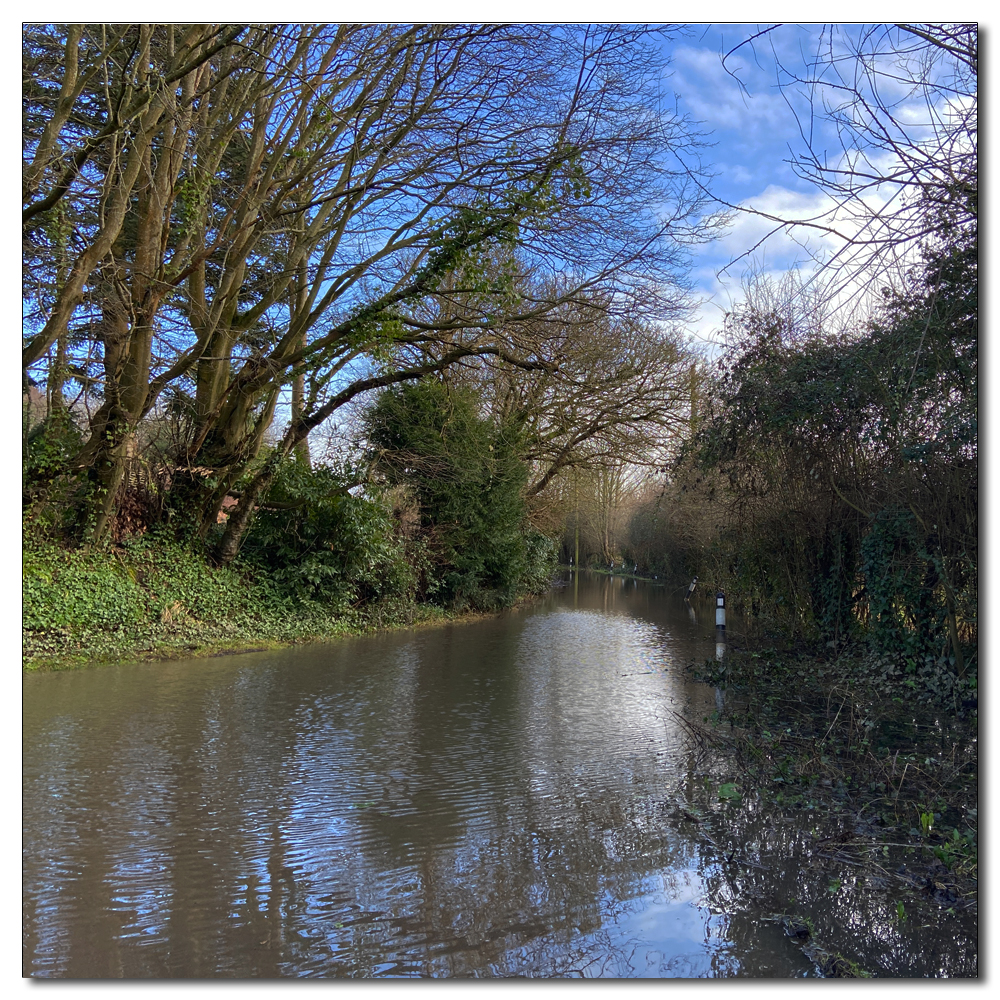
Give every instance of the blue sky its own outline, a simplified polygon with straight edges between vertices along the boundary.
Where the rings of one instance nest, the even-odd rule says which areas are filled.
[[[773,41],[785,56],[801,64],[798,46],[814,47],[816,29],[786,26],[754,44],[753,50],[745,46],[722,64],[722,55],[765,26],[754,24],[690,25],[690,34],[664,46],[670,60],[663,89],[676,95],[679,108],[700,123],[713,145],[704,155],[716,176],[712,183],[713,193],[733,204],[749,202],[765,209],[807,211],[823,200],[819,192],[794,174],[787,162],[790,148],[802,145],[795,117],[778,88],[769,42]],[[725,311],[740,297],[741,278],[749,265],[778,273],[804,260],[804,251],[789,240],[773,236],[749,258],[737,261],[721,276],[719,271],[754,245],[770,228],[760,220],[738,215],[723,237],[702,248],[696,255],[693,278],[696,295],[703,300],[692,328],[698,337],[714,342]],[[727,70],[737,75],[743,87]]]
[[[714,145],[703,156],[717,175],[712,184],[713,192],[732,204],[748,203],[779,216],[807,216],[831,207],[832,201],[814,186],[795,175],[788,162],[792,151],[800,152],[806,147],[794,110],[801,114],[808,106],[802,94],[779,88],[775,55],[791,70],[803,72],[806,60],[815,54],[822,25],[784,25],[729,57],[724,67],[721,56],[768,25],[728,24],[690,25],[686,36],[663,45],[671,61],[664,80],[664,93],[676,95],[679,108],[700,123]],[[808,250],[784,233],[772,236],[748,258],[737,261],[722,276],[718,272],[752,247],[772,228],[764,219],[738,215],[724,236],[699,250],[692,275],[696,294],[703,300],[691,328],[699,338],[715,343],[724,312],[740,298],[741,279],[749,267],[778,277],[798,263],[805,274],[813,273]],[[836,135],[828,125],[815,134],[816,145],[836,155],[841,149]],[[811,250],[838,245],[813,235],[807,241]],[[922,112],[918,101],[904,107],[915,122]],[[838,34],[856,32],[856,27],[839,27]],[[888,99],[903,96],[889,88]]]

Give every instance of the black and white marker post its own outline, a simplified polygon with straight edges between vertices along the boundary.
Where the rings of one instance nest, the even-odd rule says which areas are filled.
[[[689,601],[693,594],[695,590],[698,578],[696,575],[692,580],[687,591],[685,599]]]
[[[726,627],[725,604],[725,593],[720,589],[716,595],[716,660],[721,661],[725,654],[726,646]]]

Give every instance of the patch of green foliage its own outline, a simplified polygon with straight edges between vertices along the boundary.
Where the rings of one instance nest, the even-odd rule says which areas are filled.
[[[162,535],[150,533],[122,544],[72,550],[28,534],[23,544],[23,660],[28,669],[72,666],[104,661],[193,654],[327,638],[409,623],[429,617],[404,602],[373,602],[362,608],[345,608],[334,602],[296,599],[259,569],[245,562],[226,568],[215,567],[198,551]]]
[[[71,551],[50,545],[26,542],[23,549],[22,578],[22,627],[32,631],[52,628],[75,629],[120,629],[144,623],[152,613],[146,595],[122,563],[81,550]]]
[[[241,551],[241,561],[260,570],[280,590],[295,599],[320,602],[340,610],[360,601],[413,597],[417,575],[407,559],[404,543],[393,522],[391,504],[376,491],[356,496],[350,492],[351,469],[337,470],[322,465],[312,468],[291,459],[281,466]]]
[[[476,395],[470,390],[431,379],[386,390],[366,415],[367,429],[376,468],[388,485],[406,488],[416,503],[428,563],[423,586],[423,595],[458,610],[492,611],[512,605],[521,595],[543,589],[552,576],[556,544],[529,526],[524,492],[527,470],[519,456],[519,431],[515,425],[498,423],[479,414]]]
[[[55,409],[49,417],[29,430],[23,436],[22,475],[24,486],[28,491],[47,482],[64,470],[68,461],[79,449],[82,442],[82,436],[66,409]]]

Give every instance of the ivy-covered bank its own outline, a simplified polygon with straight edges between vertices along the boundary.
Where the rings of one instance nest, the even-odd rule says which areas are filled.
[[[99,663],[201,656],[261,649],[400,627],[422,627],[473,617],[483,612],[456,609],[402,595],[352,604],[297,598],[245,562],[219,569],[178,543],[141,539],[91,552],[68,550],[52,543],[25,543],[23,559],[22,663],[27,670],[69,669]]]
[[[95,551],[71,550],[49,543],[25,543],[23,562],[23,662],[26,669],[62,669],[96,662],[201,655],[332,637],[390,624],[414,619],[412,608],[402,607],[357,610],[293,599],[264,576],[248,573],[245,567],[216,568],[179,544],[141,540]]]

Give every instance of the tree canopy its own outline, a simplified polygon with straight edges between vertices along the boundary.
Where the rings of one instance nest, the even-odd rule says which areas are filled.
[[[647,28],[543,25],[44,25],[26,27],[24,120],[25,376],[55,396],[79,396],[89,411],[86,440],[70,465],[86,487],[75,494],[82,528],[96,538],[105,532],[143,420],[167,407],[184,418],[172,461],[214,473],[196,478],[200,524],[212,524],[227,492],[258,453],[284,390],[293,386],[293,412],[278,451],[289,455],[325,419],[360,393],[446,368],[465,357],[486,356],[527,371],[556,368],[551,344],[528,333],[540,318],[585,296],[612,314],[668,318],[683,310],[686,248],[704,235],[703,196],[689,173],[668,167],[667,149],[696,150],[700,139],[690,123],[658,106],[657,52]],[[266,485],[267,474],[247,495],[248,506]],[[230,517],[230,531],[238,536],[242,517]]]

